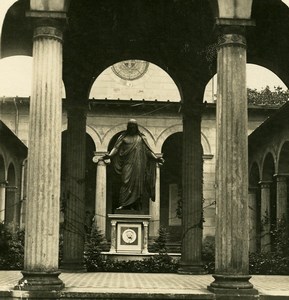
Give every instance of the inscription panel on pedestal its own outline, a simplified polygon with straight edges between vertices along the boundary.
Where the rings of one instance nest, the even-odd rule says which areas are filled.
[[[117,251],[124,252],[141,252],[142,248],[142,231],[141,224],[119,223],[117,225]]]

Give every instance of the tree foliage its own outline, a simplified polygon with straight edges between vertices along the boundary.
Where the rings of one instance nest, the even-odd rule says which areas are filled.
[[[276,87],[275,86],[273,91],[270,90],[269,86],[267,86],[259,92],[257,89],[253,89],[247,88],[247,93],[248,103],[252,105],[263,106],[270,106],[277,107],[281,106],[286,103],[289,99],[289,90],[284,91],[280,86]]]

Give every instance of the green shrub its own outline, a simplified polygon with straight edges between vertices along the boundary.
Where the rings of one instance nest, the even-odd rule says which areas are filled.
[[[24,259],[24,230],[19,228],[12,228],[12,226],[7,226],[0,222],[0,269],[5,270],[16,270],[23,269]]]
[[[204,240],[202,246],[202,260],[204,264],[204,269],[210,274],[214,273],[215,271],[215,238],[212,236],[207,236]]]
[[[249,273],[251,274],[274,275],[289,275],[289,256],[285,256],[278,254],[280,253],[272,252],[261,253],[263,252],[259,253],[250,253],[249,260],[250,264],[249,265]]]
[[[87,270],[88,271],[104,271],[105,267],[105,262],[103,258],[102,257],[101,253],[106,247],[106,241],[104,237],[98,229],[97,227],[93,226],[91,232],[87,235],[87,239],[85,245],[85,251],[84,255],[85,263]]]
[[[249,260],[250,264],[249,265],[250,270],[250,274],[259,274],[266,275],[270,274],[279,275],[289,275],[289,237],[286,222],[282,217],[281,219],[277,220],[277,224],[276,229],[271,231],[271,237],[274,242],[271,252],[264,252],[250,253]]]
[[[166,228],[162,227],[161,227],[158,232],[159,232],[159,235],[151,247],[151,251],[155,253],[167,253],[167,241],[168,243],[169,234]]]

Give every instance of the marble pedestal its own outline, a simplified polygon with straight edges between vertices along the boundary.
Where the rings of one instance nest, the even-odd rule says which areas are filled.
[[[117,257],[121,259],[126,258],[126,260],[135,259],[139,256],[144,256],[149,254],[148,249],[148,227],[151,216],[149,215],[137,214],[133,214],[129,211],[124,211],[117,214],[108,214],[108,218],[110,219],[111,233],[111,244],[110,251],[102,254]]]

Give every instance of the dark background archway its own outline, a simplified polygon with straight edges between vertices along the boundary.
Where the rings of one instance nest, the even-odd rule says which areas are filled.
[[[8,184],[6,188],[6,192],[5,211],[5,223],[8,224],[18,224],[19,222],[20,208],[20,204],[16,202],[15,194],[16,186],[16,175],[15,168],[13,164],[10,164],[8,168],[7,178]]]
[[[180,243],[182,230],[181,227],[181,202],[182,176],[182,158],[183,140],[182,142],[183,134],[180,132],[173,134],[166,139],[162,147],[163,158],[165,159],[165,164],[161,168],[161,201],[160,226],[167,229],[169,233],[170,242],[175,243]]]

